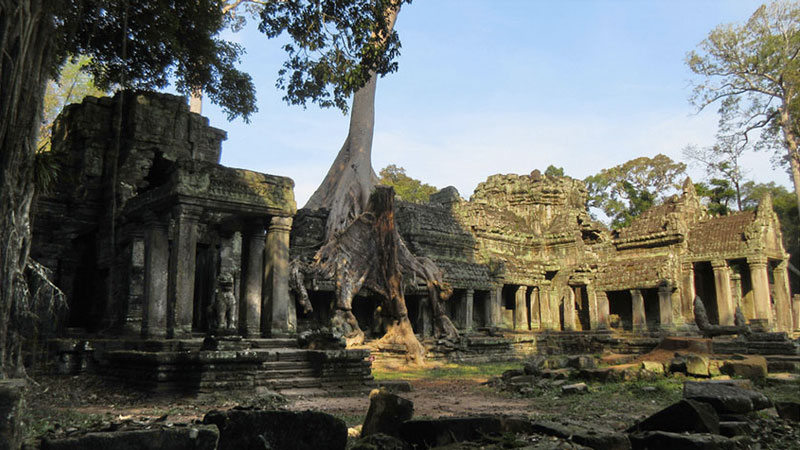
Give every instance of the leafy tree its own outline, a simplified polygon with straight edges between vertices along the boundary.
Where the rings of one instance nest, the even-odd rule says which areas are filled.
[[[544,173],[546,176],[563,177],[565,176],[565,173],[563,167],[557,167],[553,165],[549,165],[546,169]]]
[[[589,196],[588,206],[601,209],[611,220],[611,226],[616,229],[629,225],[633,218],[662,201],[678,189],[685,175],[685,163],[676,162],[661,153],[652,158],[640,157],[611,168],[601,170],[598,174],[590,176],[585,179]]]
[[[79,56],[68,60],[62,68],[58,78],[49,80],[44,97],[42,118],[37,145],[37,152],[48,151],[50,147],[51,129],[53,123],[64,107],[72,103],[79,103],[87,96],[94,96],[99,97],[104,95],[108,92],[100,89],[95,84],[85,69],[90,60],[85,56]]]
[[[741,158],[748,146],[746,141],[742,141],[738,136],[718,136],[718,142],[710,147],[701,148],[691,145],[683,148],[683,155],[693,163],[702,167],[711,178],[710,183],[718,188],[726,189],[732,189],[738,211],[742,210],[741,184],[743,183],[745,170],[741,165]],[[727,202],[724,207],[727,213]],[[727,185],[723,188],[723,181]]]
[[[706,198],[708,202],[706,206],[709,212],[716,215],[726,215],[730,213],[730,203],[735,201],[739,198],[736,190],[732,187],[730,182],[725,179],[713,178],[707,183],[695,183],[694,186],[697,193],[700,197]]]
[[[437,188],[410,177],[406,173],[404,168],[391,164],[382,169],[379,173],[380,177],[379,184],[393,187],[395,192],[402,200],[411,202],[420,203],[428,202],[431,194],[436,192]]]
[[[700,110],[712,104],[718,104],[720,116],[720,134],[727,136],[737,136],[741,142],[756,141],[759,148],[771,148],[782,151],[790,168],[795,188],[796,202],[800,205],[800,92],[800,3],[780,0],[758,8],[745,24],[720,25],[710,32],[707,38],[698,45],[697,51],[688,52],[687,63],[692,71],[703,77],[695,86],[692,101]],[[750,136],[760,130],[760,137]]]

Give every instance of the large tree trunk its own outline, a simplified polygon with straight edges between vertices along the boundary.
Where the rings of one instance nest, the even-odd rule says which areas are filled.
[[[781,125],[786,143],[791,172],[793,180],[798,210],[800,213],[800,148],[797,147],[800,145],[800,136],[797,135],[798,127],[792,120],[793,118],[790,113],[788,103],[785,102],[781,109]],[[794,117],[795,121],[800,120],[800,118]]]
[[[328,213],[325,235],[326,242],[316,255],[309,272],[336,280],[336,303],[331,325],[342,332],[350,345],[363,342],[364,336],[352,311],[352,298],[364,287],[378,294],[384,299],[382,307],[384,315],[389,317],[386,335],[378,342],[379,346],[405,347],[409,362],[422,363],[424,356],[424,349],[415,336],[409,320],[403,292],[403,276],[409,276],[415,282],[418,278],[427,284],[434,313],[437,335],[443,338],[455,339],[459,336],[440,303],[449,296],[450,289],[442,280],[441,273],[429,259],[415,257],[405,245],[394,225],[394,192],[392,188],[376,187],[378,179],[371,165],[371,155],[374,127],[374,106],[377,76],[373,75],[367,84],[354,94],[348,136],[322,183],[305,205],[306,209],[325,209]],[[302,299],[306,299],[305,287],[296,279],[293,285]],[[399,10],[399,6],[389,11],[390,30]],[[293,274],[303,274],[298,269]]]
[[[0,378],[10,376],[20,369],[17,358],[12,358],[19,345],[12,315],[13,311],[18,310],[28,294],[24,276],[31,236],[30,209],[34,194],[34,173],[35,145],[45,87],[52,67],[53,21],[50,11],[51,0],[0,0],[0,293]]]

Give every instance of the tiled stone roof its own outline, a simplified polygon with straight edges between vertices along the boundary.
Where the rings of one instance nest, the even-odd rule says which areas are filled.
[[[615,260],[607,261],[603,266],[602,270],[598,273],[597,280],[598,288],[606,290],[621,290],[643,288],[651,288],[655,287],[662,281],[659,272],[659,268],[667,264],[667,258],[659,257],[661,258],[642,258]]]
[[[745,237],[746,230],[754,221],[756,217],[754,212],[747,211],[718,217],[714,217],[696,224],[689,232],[689,250],[694,254],[724,253],[728,254],[746,251],[747,245]]]

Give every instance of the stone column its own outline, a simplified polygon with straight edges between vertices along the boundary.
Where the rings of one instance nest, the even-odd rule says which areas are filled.
[[[194,301],[197,231],[198,222],[202,212],[202,208],[180,205],[175,208],[174,214],[175,220],[175,232],[172,251],[169,256],[169,291],[168,296],[174,315],[168,322],[168,336],[179,338],[191,337]]]
[[[784,259],[773,269],[774,291],[774,297],[776,314],[775,321],[779,331],[791,332],[793,328],[789,281],[787,270],[788,262]]]
[[[266,308],[262,308],[262,333],[269,328],[271,337],[287,336],[290,330],[289,309],[289,240],[292,221],[291,217],[276,217],[271,218],[266,240],[266,255],[265,276],[266,284],[264,294]]]
[[[497,326],[498,322],[497,315],[498,307],[497,305],[499,301],[497,295],[497,289],[491,289],[489,292],[488,297],[484,303],[484,307],[485,327],[493,327]]]
[[[664,284],[658,287],[659,307],[659,320],[661,329],[670,330],[674,328],[673,318],[672,295],[673,287],[669,284]]]
[[[540,289],[540,304],[541,326],[543,329],[552,330],[556,328],[553,311],[551,286],[550,286],[549,282],[541,284]]]
[[[606,291],[599,290],[595,292],[598,313],[597,315],[598,329],[609,329],[610,327],[609,321],[610,309],[608,298]]]
[[[564,293],[562,300],[563,304],[563,322],[564,320],[563,329],[565,331],[575,331],[575,318],[576,314],[575,305],[575,295],[574,288],[567,285],[563,291]]]
[[[145,252],[145,237],[143,229],[139,228],[131,235],[130,251],[131,250],[129,265],[127,299],[123,322],[123,332],[127,335],[137,335],[141,333],[144,302]]]
[[[800,294],[795,294],[792,298],[792,309],[793,325],[795,332],[800,332]]]
[[[595,330],[599,328],[598,313],[598,307],[596,291],[593,286],[587,284],[585,287],[588,301],[589,315],[589,330]]]
[[[465,331],[472,331],[473,317],[474,293],[474,289],[467,289],[465,293],[464,303],[463,308],[464,325],[463,327]]]
[[[694,323],[694,314],[693,303],[696,295],[695,286],[694,268],[693,263],[687,262],[682,264],[681,271],[681,314],[685,322],[690,323]]]
[[[542,329],[541,318],[541,305],[538,287],[532,287],[530,291],[531,324],[531,329],[537,330]]]
[[[514,325],[514,329],[518,331],[521,330],[528,330],[527,310],[526,306],[527,286],[519,286],[515,293]]]
[[[759,319],[766,319],[771,325],[773,322],[771,307],[769,283],[767,269],[767,262],[766,258],[761,257],[747,258],[750,271],[753,294],[755,314],[754,318]]]
[[[645,308],[644,301],[641,291],[637,289],[630,290],[632,310],[632,326],[634,331],[647,331]]]
[[[263,223],[258,222],[249,224],[243,232],[242,254],[243,264],[243,275],[239,325],[241,334],[246,337],[260,337],[262,333],[261,327],[262,305],[262,290],[264,274],[264,259],[265,235]]]
[[[166,338],[167,318],[169,251],[169,243],[166,223],[150,216],[145,223],[145,253],[144,284],[144,301],[142,319],[142,338]]]
[[[720,325],[734,325],[734,311],[733,302],[731,296],[730,270],[725,260],[715,260],[711,262],[714,274],[719,322]]]
[[[734,307],[739,307],[742,311],[744,315],[745,309],[743,304],[742,293],[742,279],[741,274],[737,272],[731,271],[730,280],[731,278],[731,296]]]

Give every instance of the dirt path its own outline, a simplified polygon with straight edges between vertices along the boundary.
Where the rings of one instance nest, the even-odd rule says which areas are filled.
[[[487,414],[505,414],[524,415],[530,411],[530,399],[512,398],[481,385],[479,380],[469,380],[417,380],[411,382],[412,391],[399,394],[414,403],[414,417],[423,417],[461,416]],[[365,415],[369,406],[368,396],[359,397],[317,397],[297,399],[288,407],[293,410],[303,410],[312,409],[346,417],[361,416]]]

